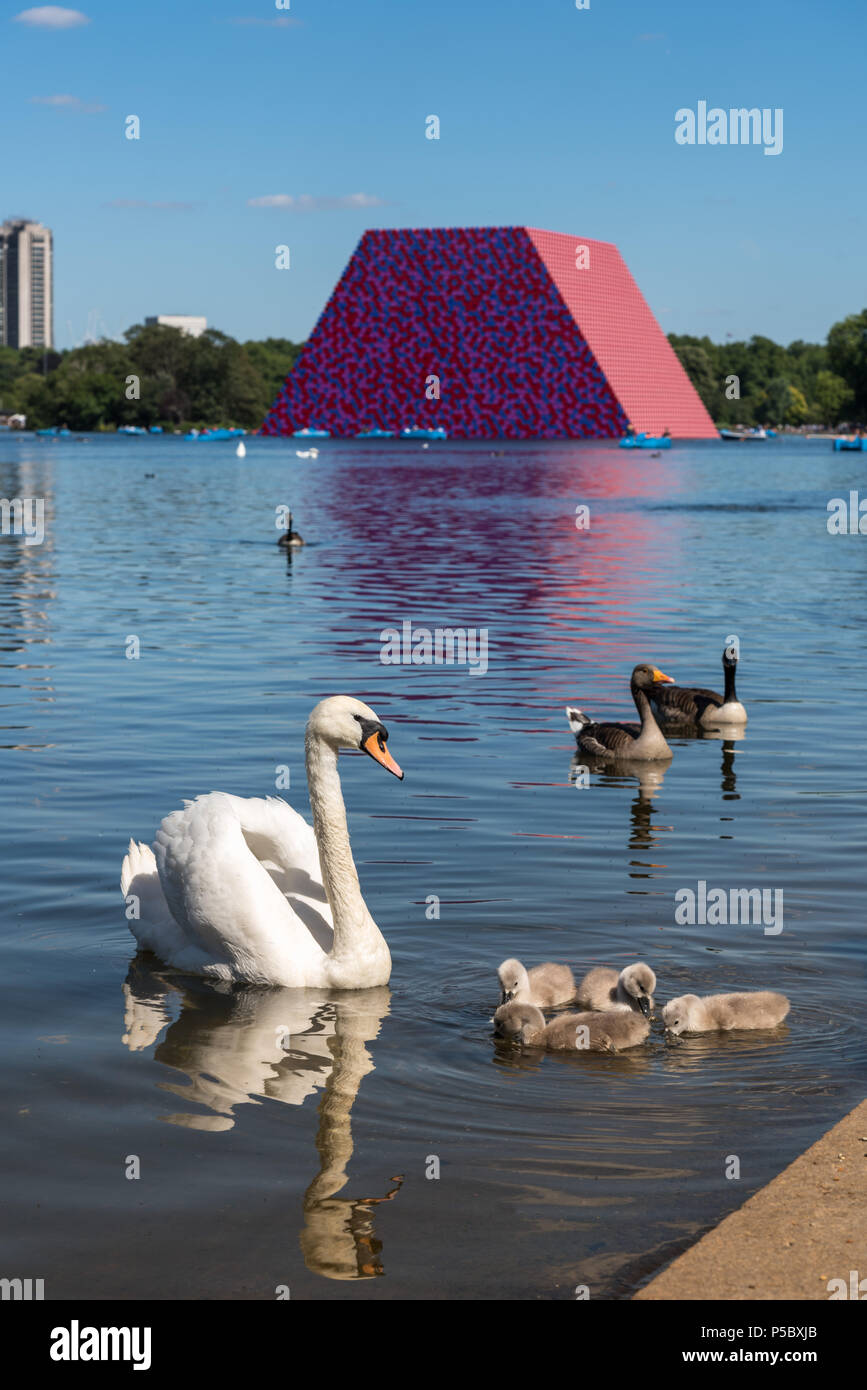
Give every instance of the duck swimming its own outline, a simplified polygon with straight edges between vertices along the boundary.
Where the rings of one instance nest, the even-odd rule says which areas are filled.
[[[287,527],[285,534],[278,539],[277,545],[283,547],[299,547],[305,544],[304,540],[299,533],[292,529],[292,513],[288,512]]]
[[[724,675],[724,695],[709,689],[656,683],[650,688],[650,697],[658,717],[666,724],[696,726],[707,729],[713,729],[725,725],[737,726],[747,724],[747,712],[736,695],[735,680],[738,657],[727,645],[722,656]]]
[[[597,723],[576,707],[566,707],[567,718],[581,751],[605,761],[624,759],[658,761],[671,759],[673,754],[655,719],[648,694],[654,687],[663,683],[672,683],[673,679],[651,664],[643,663],[633,669],[630,684],[631,692],[641,723]]]

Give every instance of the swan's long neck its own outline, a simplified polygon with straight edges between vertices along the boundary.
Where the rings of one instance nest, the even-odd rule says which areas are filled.
[[[736,702],[737,698],[735,685],[736,669],[735,665],[724,664],[724,703],[727,704]]]
[[[315,835],[318,847],[323,880],[334,923],[333,957],[354,953],[364,945],[364,939],[372,934],[381,940],[381,934],[372,919],[364,902],[351,850],[344,803],[337,766],[337,752],[317,735],[308,733],[305,742],[306,768]]]

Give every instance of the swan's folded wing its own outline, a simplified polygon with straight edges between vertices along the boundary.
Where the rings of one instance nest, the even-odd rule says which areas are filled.
[[[321,879],[318,850],[312,828],[281,799],[242,798],[214,791],[164,818],[153,845],[161,883],[174,917],[215,963],[226,962],[243,979],[269,978],[264,962],[284,953],[300,968],[318,961],[331,944],[331,916]]]
[[[237,814],[246,843],[260,861],[273,863],[287,878],[292,891],[306,895],[317,901],[328,902],[323,885],[318,847],[313,829],[307,821],[281,798],[241,798],[225,795]]]
[[[127,904],[127,917],[131,931],[140,947],[152,951],[164,960],[175,960],[181,952],[193,944],[171,912],[162,887],[154,854],[149,846],[130,840],[128,850],[122,864],[121,889]]]

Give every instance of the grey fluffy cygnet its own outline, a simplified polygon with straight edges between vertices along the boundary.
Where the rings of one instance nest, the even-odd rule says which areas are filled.
[[[702,997],[687,995],[675,999],[663,1006],[662,1017],[666,1029],[675,1034],[686,1032],[694,1033],[725,1030],[772,1028],[781,1023],[790,1009],[790,1002],[785,995],[769,991],[747,993],[731,993]]]
[[[501,1036],[510,1040],[553,1050],[619,1051],[639,1044],[647,1038],[651,1027],[645,1018],[626,1010],[613,1010],[606,1013],[582,1013],[562,1015],[546,1025],[542,1012],[535,1005],[512,1002],[499,1007],[494,1016],[495,1031]]]
[[[508,959],[501,964],[498,971],[501,994],[500,1001],[502,1005],[511,1002],[533,1004],[543,1009],[572,1001],[575,996],[575,983],[573,973],[568,966],[548,962],[528,970],[517,959]]]
[[[618,974],[613,968],[597,967],[590,970],[579,985],[575,997],[578,1004],[583,1008],[603,1011],[628,1009],[638,1011],[648,1017],[654,1006],[653,992],[656,987],[656,975],[645,962],[637,962],[628,966]]]

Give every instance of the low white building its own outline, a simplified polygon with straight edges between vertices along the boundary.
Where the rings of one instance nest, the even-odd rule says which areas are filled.
[[[190,336],[197,337],[202,335],[207,328],[207,319],[201,316],[181,315],[159,315],[146,317],[145,321],[146,325],[161,325],[175,328]]]

